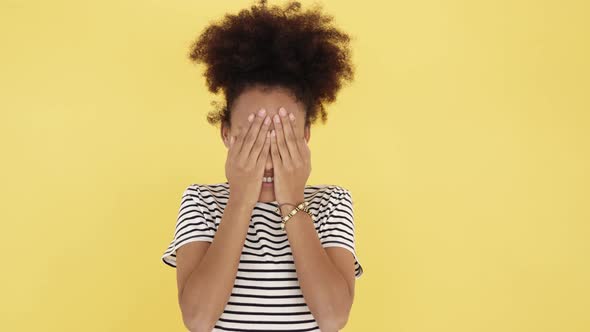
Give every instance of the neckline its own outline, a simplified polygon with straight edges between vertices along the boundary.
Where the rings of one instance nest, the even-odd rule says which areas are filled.
[[[261,204],[266,204],[274,206],[278,206],[278,201],[276,200],[274,200],[269,202],[265,202],[257,201],[256,204],[257,206]],[[228,189],[229,187],[229,182],[227,181],[225,181],[224,184]]]
[[[276,206],[280,205],[279,204],[277,200],[274,200],[269,202],[264,202],[258,201],[256,202],[256,206],[259,206],[261,204],[266,204],[277,207]],[[225,181],[224,184],[228,189],[229,187],[229,182],[227,181]],[[306,190],[308,186],[306,184]]]
[[[275,201],[265,202],[260,201],[256,202],[256,205],[265,204],[273,205],[274,206],[278,205],[278,201],[274,200]]]

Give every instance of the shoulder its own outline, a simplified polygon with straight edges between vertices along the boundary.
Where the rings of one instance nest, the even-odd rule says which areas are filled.
[[[204,184],[193,183],[187,186],[184,193],[190,195],[196,199],[202,200],[206,200],[209,198],[216,198],[214,199],[223,198],[227,198],[229,195],[229,184],[226,182],[222,183]]]
[[[189,184],[184,190],[182,194],[183,197],[187,196],[195,199],[199,199],[200,193],[200,188],[198,184]]]
[[[324,208],[328,208],[332,206],[344,204],[352,206],[352,195],[349,189],[343,186],[332,184],[323,184],[319,185],[314,185],[306,186],[306,197],[311,201],[320,203],[320,207]]]
[[[221,209],[229,197],[229,184],[227,183],[218,183],[208,184],[192,183],[185,187],[182,197],[183,204],[188,201],[193,205],[198,206],[202,213],[210,214]]]
[[[321,184],[319,185],[310,185],[306,186],[305,190],[311,195],[315,196],[328,197],[339,197],[345,195],[349,195],[351,194],[349,189],[345,187],[339,185],[331,184]]]
[[[343,186],[332,184],[320,184],[316,185],[305,185],[305,197],[312,202],[318,202],[322,208],[327,208],[331,206],[345,204],[351,207],[352,203],[352,195],[349,189]],[[206,184],[193,183],[187,186],[182,197],[188,196],[198,203],[207,205],[211,203],[221,203],[229,198],[229,182],[222,182],[218,183]]]

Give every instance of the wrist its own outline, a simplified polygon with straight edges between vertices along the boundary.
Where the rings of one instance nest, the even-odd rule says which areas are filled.
[[[227,202],[226,209],[230,206],[235,209],[242,211],[249,211],[251,212],[253,210],[256,203],[255,202],[253,203],[243,199],[236,197],[235,197],[230,194],[230,195]]]
[[[280,201],[277,203],[281,204],[285,204],[280,206],[281,215],[285,215],[292,211],[294,209],[301,203],[306,199],[304,198],[302,194],[299,198],[288,199],[284,201]]]
[[[295,195],[284,198],[277,198],[278,203],[281,204],[291,204],[295,206],[305,200],[305,198],[303,194],[299,194],[301,195]]]

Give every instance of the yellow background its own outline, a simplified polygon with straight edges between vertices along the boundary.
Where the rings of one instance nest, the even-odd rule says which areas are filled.
[[[588,1],[332,1],[321,2],[339,26],[352,35],[356,80],[341,91],[337,103],[328,106],[329,123],[313,127],[311,143],[313,168],[309,184],[338,184],[351,189],[355,206],[357,253],[366,273],[357,281],[355,303],[345,331],[461,332],[484,331],[590,331],[590,85],[589,8]],[[189,45],[210,21],[249,6],[251,1],[0,1],[0,66],[1,218],[0,247],[4,259],[1,277],[0,331],[184,331],[176,298],[175,271],[159,260],[171,240],[181,193],[188,184],[224,181],[225,150],[217,130],[206,122],[205,115],[215,97],[206,91],[201,67],[191,64],[186,57]]]

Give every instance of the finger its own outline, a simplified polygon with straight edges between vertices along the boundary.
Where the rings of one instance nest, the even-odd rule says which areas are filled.
[[[273,164],[274,167],[278,167],[278,166],[283,164],[280,154],[278,150],[276,135],[276,131],[273,129],[271,132],[270,136],[271,140],[271,150],[270,152]]]
[[[291,113],[287,113],[285,109],[282,106],[279,112],[284,112],[286,115],[281,118],[283,130],[285,138],[286,145],[292,158],[292,162],[295,164],[299,164],[301,161],[301,156],[298,145],[296,139],[296,133],[293,128],[293,123],[294,115]]]
[[[228,159],[234,159],[237,154],[239,153],[240,149],[240,148],[237,143],[242,141],[240,134],[242,133],[242,129],[238,129],[235,135],[230,136],[229,141],[229,151],[227,152],[228,156]]]
[[[291,121],[290,122],[294,135],[295,141],[297,141],[297,142],[301,139],[300,134],[298,121],[297,123],[295,115],[293,112],[289,112],[289,114],[288,116]]]
[[[303,138],[298,139],[299,145],[301,147],[300,151],[304,151],[302,153],[302,158],[305,162],[309,162],[311,156],[311,152],[307,141],[304,136]]]
[[[270,134],[271,132],[267,130],[265,138],[263,148],[262,146],[262,151],[259,156],[257,163],[258,168],[263,168],[265,165],[268,157],[270,153],[270,149],[271,141]]]
[[[242,128],[238,127],[235,136],[232,136],[233,140],[233,143],[230,138],[230,144],[232,152],[231,153],[231,157],[234,158],[239,154],[242,148],[243,142],[243,138],[248,131],[252,126],[255,114],[254,113],[250,113],[247,118],[249,123],[248,128]]]
[[[236,155],[236,139],[237,139],[235,135],[231,135],[229,141],[229,147],[228,156],[232,158]],[[236,134],[236,135],[239,134],[239,130]]]
[[[307,160],[306,155],[309,150],[306,139],[305,140],[304,134],[300,137],[299,125],[294,114],[291,111],[289,114],[289,118],[291,121],[291,127],[293,128],[294,136],[294,140],[298,147],[301,157],[303,160]]]
[[[252,164],[256,164],[260,154],[261,150],[262,150],[269,132],[269,125],[271,121],[269,116],[265,116],[262,127],[259,131],[256,140],[252,149],[250,153],[249,160]]]
[[[242,145],[240,152],[240,160],[243,162],[247,161],[251,152],[253,146],[256,140],[261,127],[262,127],[263,121],[266,114],[266,110],[262,107],[256,114],[253,119],[247,133],[244,135]]]
[[[291,160],[291,156],[290,154],[285,140],[283,127],[281,119],[279,115],[275,114],[274,118],[275,123],[276,139],[277,144],[279,153],[284,164],[290,164]]]

